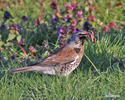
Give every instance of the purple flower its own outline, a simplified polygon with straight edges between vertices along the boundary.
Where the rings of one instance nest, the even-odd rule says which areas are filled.
[[[76,33],[77,32],[81,31],[81,29],[77,28],[76,28],[74,32]]]
[[[17,24],[17,26],[19,29],[21,25],[19,24]]]
[[[85,21],[87,22],[83,23],[83,29],[87,31],[89,30],[93,30],[93,27],[92,26],[89,22]]]
[[[77,12],[76,17],[81,18],[83,17],[83,11],[81,10]]]
[[[67,35],[67,26],[61,26],[58,28],[58,32],[57,32],[60,37],[65,36],[63,35]]]
[[[52,18],[52,22],[53,24],[57,24],[58,20],[59,21],[58,17],[54,18]]]
[[[29,19],[29,17],[27,16],[22,16],[22,20],[24,21],[28,21]]]
[[[63,36],[62,35],[63,29],[62,31],[62,27],[61,25],[58,29],[57,34],[58,32],[59,37]]]
[[[7,11],[5,11],[4,14],[4,19],[7,20],[12,17],[10,13]]]
[[[63,34],[59,33],[59,37],[63,36],[61,35]]]
[[[15,58],[15,56],[13,55],[9,57],[11,58],[9,59],[14,60]]]
[[[6,24],[2,24],[1,26],[0,24],[0,31],[4,31],[2,30],[7,31],[7,25]]]
[[[58,5],[56,1],[52,1],[51,6],[52,9],[57,9]]]
[[[18,32],[22,34],[25,34],[23,30],[21,29],[19,29]]]
[[[67,39],[64,37],[60,37],[59,41],[60,45],[60,47],[62,47],[67,43]]]
[[[25,39],[21,39],[19,43],[21,45],[24,43]]]
[[[4,62],[8,62],[7,61],[3,56],[1,58],[0,56],[0,60]]]
[[[25,57],[21,63],[24,63],[30,61],[30,59],[26,58]]]
[[[75,27],[71,25],[71,26],[68,27],[68,33],[71,35],[75,34],[73,33],[76,32],[76,28]]]

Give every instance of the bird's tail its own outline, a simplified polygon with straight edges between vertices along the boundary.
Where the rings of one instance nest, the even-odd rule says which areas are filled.
[[[23,72],[31,71],[34,71],[34,68],[31,66],[29,67],[16,68],[10,69],[11,74],[12,73]]]
[[[24,72],[31,71],[35,71],[42,72],[46,74],[55,74],[55,71],[53,67],[45,67],[39,66],[35,65],[37,66],[31,66],[19,68],[16,68],[10,69],[10,72],[13,73]]]

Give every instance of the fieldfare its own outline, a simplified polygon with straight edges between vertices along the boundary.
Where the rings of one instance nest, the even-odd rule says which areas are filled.
[[[11,73],[24,72],[30,71],[34,71],[43,72],[44,74],[57,75],[68,76],[71,72],[77,68],[80,63],[84,53],[84,46],[86,41],[86,37],[87,39],[89,36],[93,43],[94,42],[94,38],[95,39],[93,34],[95,33],[92,32],[81,31],[74,33],[74,35],[73,35],[71,40],[67,44],[60,48],[52,54],[47,57],[38,63],[38,64],[26,67],[18,68],[14,68],[10,70]]]

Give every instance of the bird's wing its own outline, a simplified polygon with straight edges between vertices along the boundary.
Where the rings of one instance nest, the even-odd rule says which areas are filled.
[[[45,59],[40,63],[38,64],[49,65],[53,65],[62,64],[74,61],[77,56],[77,53],[74,51],[76,50],[74,50],[68,46],[67,46],[63,48],[50,56]]]

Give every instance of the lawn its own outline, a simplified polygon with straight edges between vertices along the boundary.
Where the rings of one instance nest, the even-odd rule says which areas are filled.
[[[12,0],[14,1],[4,0],[6,1],[1,0],[0,3],[0,100],[60,100],[125,100],[125,32],[125,3],[121,0],[104,0],[96,2],[95,0],[90,1],[88,0],[73,0],[71,5],[70,0],[66,1],[61,1],[57,0],[57,2],[49,0],[32,0],[32,2],[29,0],[20,1]],[[95,34],[96,41],[93,44],[88,38],[84,49],[85,52],[83,58],[80,64],[76,70],[71,73],[68,77],[58,76],[54,76],[46,75],[42,73],[34,72],[29,72],[19,73],[13,74],[8,71],[13,68],[23,67],[40,61],[50,54],[54,52],[58,48],[66,44],[69,40],[76,30],[80,30],[82,29],[88,31],[92,30]],[[60,27],[64,32],[60,31]]]

